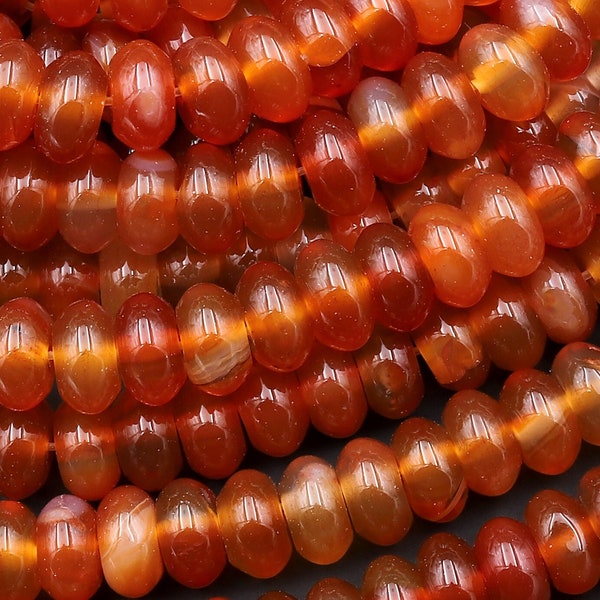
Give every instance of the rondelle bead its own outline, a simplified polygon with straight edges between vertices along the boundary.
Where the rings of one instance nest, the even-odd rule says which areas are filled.
[[[313,96],[323,99],[332,98],[338,98],[350,93],[358,83],[361,77],[363,64],[359,45],[355,45],[333,65],[325,67],[310,67]]]
[[[311,91],[310,72],[291,36],[283,26],[273,19],[261,16],[251,16],[240,21],[233,29],[229,38],[228,45],[239,62],[249,87],[251,111],[259,117],[276,122],[288,122],[299,118],[306,109]]]
[[[176,84],[179,91],[178,110],[185,125],[193,134],[209,143],[220,144],[229,144],[239,139],[246,128],[250,114],[249,94],[248,87],[240,66],[231,50],[215,39],[205,35],[190,39],[183,44],[172,57]]]
[[[204,391],[217,395],[225,395],[237,389],[243,382],[249,373],[252,362],[249,343],[243,317],[243,309],[238,299],[224,289],[209,283],[200,283],[189,288],[183,295],[176,308],[177,322],[184,354],[184,363],[188,377],[193,384],[201,386]]]
[[[582,111],[597,112],[600,107],[600,100],[597,89],[584,74],[564,82],[552,82],[550,89],[550,96],[546,107],[545,112],[556,127],[559,127],[562,121],[571,114]]]
[[[226,481],[217,498],[217,515],[229,563],[243,572],[258,578],[269,578],[279,574],[289,561],[292,553],[292,546],[276,486],[268,476],[258,470],[244,469],[235,473]]]
[[[170,60],[157,46],[147,40],[137,39],[119,49],[111,61],[109,70],[112,99],[112,130],[116,137],[127,146],[136,150],[149,150],[156,149],[164,143],[173,131],[175,126],[175,87],[173,70]]]
[[[28,44],[38,53],[46,67],[67,52],[79,50],[80,48],[79,40],[71,30],[61,27],[52,23],[47,23],[33,29],[27,40]]]
[[[407,500],[395,456],[391,449],[380,441],[366,438],[356,438],[347,443],[339,454],[336,466],[336,472],[351,519],[354,531],[365,539],[377,545],[392,545],[400,541],[407,533],[413,523],[413,515]]]
[[[23,39],[23,34],[18,24],[7,14],[3,12],[0,17],[0,39],[2,42],[14,39]],[[3,4],[2,9],[5,8]]]
[[[314,339],[312,318],[307,308],[300,288],[294,276],[282,266],[273,262],[261,261],[244,270],[236,289],[236,295],[244,309],[244,318],[251,342],[252,354],[255,360],[266,368],[277,371],[292,371],[298,369],[305,361],[310,351]]]
[[[309,590],[306,596],[306,600],[361,600],[361,596],[360,592],[356,586],[342,579],[334,577],[327,577],[316,582]]]
[[[21,297],[37,297],[40,286],[40,279],[39,258],[35,252],[23,252],[19,251],[10,245],[4,240],[0,240],[0,304],[3,304],[9,300]]]
[[[464,4],[462,0],[408,0],[413,10],[416,19],[417,27],[417,38],[420,44],[437,45],[442,44],[451,40],[459,30],[463,19],[463,10]]]
[[[0,150],[7,150],[20,144],[27,139],[32,132],[37,109],[39,88],[44,72],[44,63],[32,47],[20,39],[2,40],[0,47],[0,71],[2,83],[0,87],[0,98],[3,108],[3,117],[0,123]]]
[[[120,308],[115,319],[115,337],[119,360],[119,371],[124,385],[136,400],[150,405],[160,405],[170,401],[182,387],[187,378],[183,364],[183,354],[178,333],[174,309],[163,298],[147,293],[141,293],[129,297]]]
[[[292,461],[282,474],[278,489],[284,513],[294,546],[298,554],[310,562],[321,565],[327,565],[336,562],[345,554],[353,540],[353,530],[338,480],[332,466],[322,459],[314,456],[302,456]]]
[[[194,0],[180,0],[179,2],[180,6],[198,18],[207,20],[208,21],[217,21],[226,17],[234,8],[237,3],[237,0],[204,0],[203,2],[199,3]]]
[[[428,592],[424,586],[422,577],[415,565],[395,555],[384,555],[378,557],[370,563],[363,577],[361,588],[361,597],[365,600],[385,600],[389,598],[401,598],[405,600],[428,600],[429,596]]]
[[[63,484],[73,494],[87,500],[99,500],[116,486],[121,476],[121,471],[116,454],[116,441],[112,425],[113,417],[109,410],[96,415],[88,415],[78,412],[67,404],[62,403],[55,412],[53,422],[56,459]]]
[[[550,600],[551,594],[547,571],[531,530],[524,524],[507,517],[495,517],[486,522],[477,533],[474,545],[476,559],[490,594],[496,600]]]
[[[121,26],[128,30],[135,32],[148,31],[157,25],[167,12],[168,6],[168,0],[111,0],[111,8],[112,18]]]
[[[600,467],[596,466],[588,470],[579,481],[579,499],[585,510],[587,517],[597,536],[600,531]]]
[[[372,294],[367,278],[360,270],[353,256],[348,253],[340,246],[328,240],[316,240],[301,250],[297,256],[294,271],[297,280],[305,295],[305,300],[315,324],[314,330],[316,339],[325,345],[341,350],[351,351],[360,348],[368,339],[373,329]]]
[[[481,102],[484,108],[495,116],[512,121],[520,121],[537,117],[543,110],[549,95],[549,77],[548,72],[539,54],[519,35],[507,26],[491,23],[475,25],[463,35],[458,48],[458,62],[480,94]]]
[[[111,19],[98,19],[91,22],[87,27],[82,39],[81,45],[82,49],[92,55],[100,64],[108,74],[109,69],[109,65],[116,52],[126,44],[134,39],[134,34],[124,29]]]
[[[343,115],[330,110],[323,110],[307,113],[304,117],[295,138],[296,150],[312,192],[315,203],[326,212],[336,215],[349,215],[362,213],[372,201],[375,190],[375,182],[372,168],[351,120]]]
[[[154,502],[146,492],[133,486],[120,486],[108,493],[99,505],[97,515],[97,535],[103,573],[107,584],[118,594],[128,597],[140,597],[150,592],[159,581],[163,573],[163,567],[157,538]]]
[[[0,505],[0,530],[2,534],[0,545],[0,570],[2,574],[0,581],[0,594],[7,600],[36,600],[41,588],[38,574],[37,551],[35,536],[36,532],[36,517],[27,507],[19,502],[7,500],[1,500]]]
[[[101,0],[40,0],[39,5],[43,11],[52,22],[62,27],[79,27],[86,24],[92,20],[98,11]]]
[[[55,600],[77,600],[93,597],[103,580],[96,534],[96,512],[88,503],[76,496],[63,494],[55,497],[46,504],[38,515],[36,526],[36,539],[38,562],[38,574],[42,588]]]

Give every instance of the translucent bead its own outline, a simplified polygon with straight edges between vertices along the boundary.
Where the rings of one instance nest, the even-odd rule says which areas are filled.
[[[40,512],[36,524],[36,539],[38,559],[38,573],[42,588],[57,600],[74,600],[93,597],[103,581],[96,534],[96,512],[87,502],[73,495],[60,495],[49,501]]]
[[[258,578],[269,578],[278,574],[289,562],[292,552],[292,546],[276,487],[272,480],[265,474],[256,470],[244,469],[237,472],[228,479],[217,497],[217,514],[229,562],[243,572]]]
[[[579,499],[585,510],[588,519],[597,536],[600,531],[600,467],[596,466],[585,472],[579,482]]]
[[[463,2],[460,0],[408,0],[415,14],[417,26],[417,39],[422,44],[427,44],[431,45],[442,44],[451,40],[459,30],[463,17]]]
[[[217,21],[226,17],[234,8],[237,3],[237,0],[205,0],[201,3],[199,3],[194,0],[180,0],[179,4],[183,8],[200,19],[204,19],[208,21]]]
[[[0,547],[0,570],[3,576],[0,582],[0,594],[7,600],[33,600],[38,597],[41,588],[38,575],[37,552],[35,539],[36,523],[36,517],[26,506],[18,502],[3,499],[0,503],[0,531],[2,531],[2,541]]]
[[[375,175],[387,181],[401,183],[413,179],[420,170],[426,158],[427,146],[425,131],[414,112],[404,88],[389,79],[381,77],[370,77],[362,80],[352,91],[347,104],[348,115],[356,128],[362,145],[367,154]]]
[[[116,488],[107,494],[98,507],[97,524],[98,544],[104,576],[107,583],[117,594],[130,597],[140,597],[150,592],[159,581],[164,571],[157,539],[154,502],[146,492],[133,486],[122,486]]]
[[[581,444],[581,435],[577,421],[566,400],[564,391],[553,375],[532,369],[524,369],[513,373],[506,380],[500,394],[499,401],[505,412],[511,427],[521,447],[524,463],[531,469],[546,474],[559,474],[571,467],[578,455]]]
[[[329,577],[320,580],[313,585],[309,590],[306,596],[306,600],[361,600],[361,595],[357,587],[347,581],[333,577]]]
[[[38,295],[40,284],[39,258],[35,253],[18,251],[3,240],[0,240],[0,304],[3,304],[9,300],[20,297],[35,297]]]
[[[325,67],[310,67],[310,71],[313,95],[323,98],[338,98],[350,93],[358,83],[361,77],[363,64],[359,45],[355,44],[352,48],[333,65]]]
[[[518,121],[534,118],[543,111],[549,94],[549,77],[548,72],[540,56],[522,37],[508,27],[491,22],[474,26],[463,35],[458,48],[458,62],[480,94],[483,107],[494,115],[503,119]]]
[[[240,138],[248,124],[250,113],[249,93],[247,84],[240,66],[230,49],[214,38],[204,36],[190,39],[173,55],[173,66],[176,84],[180,94],[178,109],[184,123],[191,132],[207,142],[217,144],[229,144]]]
[[[361,273],[355,259],[340,246],[328,240],[317,240],[308,245],[297,255],[294,271],[297,280],[305,295],[306,302],[315,322],[315,338],[325,345],[341,350],[351,351],[360,348],[368,340],[373,328],[372,304],[371,291],[367,278]]]
[[[0,15],[0,41],[3,42],[8,41],[14,39],[23,39],[23,35],[17,23],[8,15],[3,12],[1,17]]]
[[[200,482],[190,479],[178,479],[164,486],[156,501],[157,534],[162,557],[167,571],[171,577],[184,586],[192,588],[201,588],[210,584],[219,576],[226,564],[227,560],[216,512],[215,496],[207,486]]]
[[[80,50],[80,45],[78,40],[74,33],[67,29],[63,28],[51,23],[48,23],[32,30],[31,34],[27,39],[28,44],[38,53],[46,67],[66,53],[72,51]]]
[[[112,416],[108,410],[96,415],[87,415],[79,412],[63,402],[54,413],[54,440],[57,462],[62,481],[70,492],[86,500],[99,500],[116,486],[121,476],[121,470],[117,460],[115,435],[112,426]]]
[[[163,298],[147,293],[141,293],[130,297],[123,303],[116,316],[115,323],[115,335],[119,359],[119,369],[124,385],[136,400],[152,405],[160,405],[170,401],[182,387],[186,378],[174,309]]]
[[[0,44],[0,98],[3,111],[3,116],[0,126],[0,150],[4,151],[19,145],[28,138],[33,129],[38,100],[39,87],[44,73],[44,63],[32,47],[27,43],[19,39],[3,40]]]
[[[252,363],[249,342],[243,319],[243,309],[238,299],[227,291],[213,284],[202,283],[191,287],[183,295],[176,308],[176,315],[184,356],[186,372],[191,382],[212,394],[224,395],[233,391],[242,384],[249,372]]]
[[[597,11],[594,10],[594,3],[589,0],[567,0],[571,8],[578,13],[585,23],[590,33],[592,41],[600,39],[600,16]]]
[[[545,111],[556,127],[559,127],[562,121],[571,114],[582,111],[597,112],[600,106],[600,101],[597,88],[593,86],[584,74],[574,79],[562,82],[553,82],[550,88],[550,97]]]
[[[166,14],[168,6],[168,0],[111,0],[112,18],[121,26],[128,30],[135,32],[147,31],[156,26]]]
[[[361,587],[361,592],[363,600],[384,600],[388,598],[402,598],[402,600],[423,600],[427,599],[427,593],[424,589],[422,576],[413,564],[397,556],[391,555],[383,555],[371,562],[364,574]]]
[[[42,402],[32,409],[15,412],[0,406],[0,495],[10,499],[21,499],[32,495],[40,489],[47,481],[50,469],[50,441],[52,434],[52,412],[47,402]]]
[[[455,62],[440,54],[429,52],[421,52],[411,59],[404,69],[401,82],[414,111],[423,128],[426,141],[432,151],[447,157],[456,159],[465,158],[477,151],[483,141],[485,130],[485,119],[481,103],[467,76]]]
[[[547,571],[532,533],[526,525],[507,517],[495,517],[485,523],[476,536],[474,546],[477,563],[484,577],[488,589],[497,600],[549,600],[551,596]]]
[[[420,417],[412,417],[402,422],[393,435],[391,445],[398,461],[408,501],[415,514],[430,521],[443,522],[451,520],[463,511],[468,491],[464,478],[464,473],[447,432],[438,424]]]
[[[113,132],[121,142],[136,150],[152,150],[162,145],[173,132],[175,125],[175,86],[173,69],[167,56],[156,46],[147,40],[137,39],[120,48],[111,61],[109,71],[112,96]]]
[[[274,20],[267,17],[253,16],[242,20],[231,32],[228,44],[239,62],[250,90],[250,110],[259,117],[276,122],[288,122],[299,118],[306,110],[311,89],[310,74],[308,66],[303,60],[291,36],[284,27]]]
[[[329,110],[321,110],[305,115],[295,139],[296,150],[303,167],[312,192],[315,203],[326,212],[336,215],[349,215],[362,213],[372,201],[375,190],[373,172],[367,157],[352,123],[347,117]]]
[[[181,168],[181,182],[177,199],[177,216],[181,235],[192,247],[201,252],[222,252],[228,250],[241,233],[243,221],[235,177],[235,167],[231,154],[227,150],[208,144],[193,145],[187,152]]]
[[[134,34],[124,29],[112,20],[104,19],[98,19],[91,22],[87,27],[81,43],[82,49],[92,55],[108,73],[109,69],[109,65],[113,57],[121,48],[134,39]]]
[[[413,517],[403,486],[395,456],[390,448],[377,440],[365,438],[356,438],[345,445],[338,457],[336,471],[348,510],[351,518],[354,531],[365,539],[377,545],[392,545],[400,541],[406,534],[412,525]]]
[[[303,401],[307,405],[312,427],[328,436],[342,438],[355,434],[363,423],[367,413],[367,403],[359,372],[351,354],[332,349],[315,342],[307,359],[298,372]]]
[[[255,360],[266,368],[278,371],[292,371],[298,369],[305,361],[311,348],[314,337],[313,330],[313,322],[305,303],[300,287],[291,273],[276,263],[261,261],[249,267],[242,275],[236,289],[236,294],[244,309],[244,317],[252,347],[252,353]]]
[[[326,565],[334,563],[346,553],[353,539],[353,531],[340,486],[333,467],[322,459],[312,456],[302,456],[291,462],[282,474],[278,489],[282,506],[295,549],[303,558],[315,564]]]

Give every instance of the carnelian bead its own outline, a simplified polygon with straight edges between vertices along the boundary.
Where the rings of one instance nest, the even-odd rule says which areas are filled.
[[[109,64],[114,56],[121,48],[134,39],[134,35],[130,32],[122,28],[113,20],[99,19],[91,22],[87,27],[81,43],[82,49],[92,55],[100,64],[107,73],[109,70]]]
[[[574,113],[581,111],[597,112],[600,106],[600,100],[597,89],[588,79],[585,74],[573,79],[562,82],[553,82],[550,88],[550,96],[545,111],[548,116],[557,128],[565,118]]]
[[[20,29],[16,22],[8,15],[2,12],[0,16],[0,43],[3,42],[14,39],[23,39],[23,34]]]
[[[550,587],[547,571],[532,533],[526,525],[506,517],[495,517],[485,523],[476,536],[474,546],[476,559],[491,597],[495,600],[550,600]]]
[[[7,150],[20,144],[28,138],[33,129],[38,100],[39,88],[44,72],[44,63],[30,45],[19,39],[3,40],[0,44],[0,79],[2,83],[0,87],[0,100],[2,107],[3,117],[0,123],[0,150]]]
[[[174,409],[177,428],[183,451],[190,467],[196,472],[204,477],[218,479],[229,477],[239,466],[246,453],[246,441],[236,404],[229,398],[218,398],[210,395],[188,382],[176,398]]]
[[[423,382],[414,346],[407,335],[397,333],[381,327],[377,327],[368,342],[360,349],[354,353],[367,401],[371,410],[388,418],[397,419],[405,417],[413,412],[421,402],[423,395]]]
[[[288,563],[292,553],[292,546],[276,487],[272,480],[265,474],[256,470],[244,469],[237,472],[228,479],[217,497],[217,515],[229,562],[243,572],[258,578],[269,578],[278,574]]]
[[[94,415],[88,415],[78,412],[67,404],[62,403],[54,414],[54,440],[57,463],[63,483],[71,493],[87,500],[99,500],[115,487],[121,477],[121,471],[116,454],[116,441],[112,426],[112,416],[108,410]]]
[[[338,98],[350,93],[358,83],[361,77],[363,64],[359,45],[355,44],[342,58],[332,65],[327,67],[310,67],[313,94],[318,97],[325,98]]]
[[[420,43],[432,45],[442,44],[451,40],[459,30],[463,17],[463,7],[464,5],[462,0],[408,0],[413,10],[416,19],[417,27],[417,38]]]
[[[352,543],[353,531],[338,479],[332,466],[322,459],[314,456],[302,456],[292,461],[283,472],[278,488],[284,513],[295,549],[305,559],[315,564],[326,565],[336,562],[344,555]]]
[[[38,560],[38,574],[42,588],[49,593],[51,597],[57,600],[76,600],[92,597],[102,584],[102,572],[96,534],[96,512],[87,502],[73,495],[60,495],[49,501],[40,512],[36,524],[36,540]]]
[[[403,421],[393,434],[391,445],[398,461],[408,501],[414,513],[427,520],[441,522],[452,520],[464,509],[468,491],[463,471],[448,433],[439,425],[421,417],[413,417]]]
[[[237,3],[237,0],[205,0],[200,3],[195,0],[179,0],[179,3],[182,8],[199,18],[209,21],[217,21],[226,17],[234,8]]]
[[[437,297],[444,303],[461,308],[472,306],[483,297],[491,277],[491,268],[485,251],[475,232],[471,223],[466,214],[456,207],[437,203],[424,206],[416,212],[410,222],[409,235],[432,279]]]
[[[112,18],[121,26],[128,30],[135,32],[148,31],[157,25],[163,18],[167,12],[168,6],[168,0],[111,0],[111,8]]]
[[[157,46],[146,40],[138,39],[128,43],[117,51],[110,63],[109,70],[112,98],[113,132],[120,141],[136,150],[149,150],[156,149],[164,143],[173,131],[175,126],[175,91],[174,74],[170,60]]]
[[[356,128],[362,145],[367,154],[375,175],[387,181],[401,183],[413,179],[423,166],[427,152],[427,143],[424,129],[417,117],[409,101],[408,95],[402,87],[391,80],[381,77],[369,77],[361,81],[352,91],[347,104],[348,115]]]
[[[310,74],[308,66],[303,60],[291,36],[284,27],[270,17],[254,16],[242,20],[232,29],[228,44],[239,62],[249,87],[251,111],[259,117],[276,122],[288,122],[299,118],[306,110],[311,89]]]
[[[597,302],[600,300],[600,288],[599,284],[600,274],[600,266],[598,250],[600,242],[600,219],[597,215],[592,231],[586,240],[580,245],[569,250],[570,255],[578,266],[587,285],[591,290],[593,295]]]
[[[19,502],[3,500],[0,503],[0,530],[2,534],[0,546],[0,569],[2,576],[0,583],[0,594],[7,600],[33,600],[38,597],[41,588],[38,575],[37,550],[35,538],[36,533],[36,517],[27,507]]]
[[[383,555],[371,562],[364,574],[361,587],[361,597],[365,600],[385,600],[389,598],[402,598],[402,600],[429,600],[429,595],[423,584],[422,576],[413,564],[397,556],[391,555]]]
[[[313,427],[326,435],[342,438],[352,435],[358,431],[367,414],[367,403],[359,372],[351,354],[332,349],[315,342],[307,359],[298,371],[302,396],[308,410]]]
[[[592,41],[600,39],[600,16],[597,11],[594,10],[594,3],[590,0],[567,0],[572,9],[577,12],[584,21],[590,33]]]
[[[198,144],[190,148],[185,155],[181,170],[181,183],[177,199],[177,216],[181,235],[192,247],[201,252],[222,252],[228,249],[240,235],[243,224],[242,215],[235,178],[235,166],[231,155],[228,150],[208,144]]]
[[[148,494],[142,490],[133,486],[122,486],[116,488],[107,494],[99,505],[97,515],[97,535],[103,573],[107,583],[116,593],[128,597],[140,597],[150,592],[159,581],[163,573],[163,565],[157,540],[155,508],[154,503]]]
[[[179,113],[187,128],[195,135],[210,143],[219,144],[227,144],[239,139],[246,128],[250,114],[249,94],[248,87],[240,66],[231,50],[215,39],[204,36],[190,39],[181,46],[173,56],[173,66],[176,82],[180,95],[178,102]]]
[[[492,398],[476,390],[463,390],[453,395],[445,405],[442,416],[442,421],[453,443],[457,455],[465,474],[465,481],[471,490],[487,496],[495,496],[503,494],[512,488],[519,474],[522,463],[521,450],[507,423],[501,408]]]
[[[298,369],[306,360],[314,338],[313,330],[313,322],[306,306],[300,287],[291,273],[277,263],[262,261],[249,267],[242,275],[236,289],[236,294],[244,309],[244,317],[252,347],[252,353],[255,360],[267,368],[278,371],[290,371]]]
[[[328,110],[319,110],[305,114],[295,138],[296,151],[303,167],[316,204],[326,212],[336,215],[349,215],[362,213],[372,201],[375,189],[375,183],[372,168],[351,120],[341,114]]]
[[[334,577],[329,577],[318,581],[309,589],[305,600],[361,600],[361,594],[357,587],[347,581]]]
[[[80,159],[68,165],[61,165],[57,190],[58,231],[68,244],[80,252],[89,253],[97,253],[109,244],[116,235],[117,223],[116,217],[117,183],[122,161],[113,149],[103,142],[95,141],[90,151]]]
[[[20,297],[36,297],[39,291],[40,282],[39,261],[35,253],[18,251],[3,240],[0,240],[0,304],[3,304],[9,300]]]
[[[511,427],[521,447],[524,463],[532,469],[545,474],[559,474],[569,469],[577,457],[581,444],[581,435],[577,421],[565,397],[565,393],[556,378],[549,374],[532,369],[524,369],[512,373],[505,382],[500,394],[499,401],[505,412]]]
[[[38,53],[46,67],[67,52],[79,50],[80,45],[78,39],[71,31],[51,23],[32,29],[31,35],[27,38],[28,44]]]
[[[305,295],[307,305],[315,323],[315,338],[325,345],[341,350],[351,351],[359,348],[368,340],[373,328],[372,304],[371,291],[367,277],[361,273],[354,258],[340,246],[328,240],[318,240],[309,244],[297,254],[294,273]]]
[[[101,0],[40,0],[39,5],[46,15],[56,24],[63,27],[79,27],[91,21],[97,13]]]
[[[216,512],[215,496],[209,488],[200,482],[190,479],[177,479],[165,486],[156,500],[157,535],[162,558],[166,569],[170,576],[181,584],[191,588],[202,588],[213,582],[220,574],[225,566],[227,560]]]
[[[483,141],[485,130],[485,119],[481,103],[467,76],[455,62],[440,54],[429,52],[421,52],[411,59],[404,69],[401,82],[414,111],[423,128],[425,138],[432,151],[447,157],[456,159],[465,158],[477,151]]]
[[[275,373],[255,364],[252,370],[243,384],[234,394],[240,417],[252,446],[265,454],[272,456],[286,456],[297,450],[304,439],[309,425],[309,411],[301,395],[298,380],[294,373]]]
[[[542,259],[545,247],[543,229],[537,215],[531,207],[525,194],[518,184],[509,177],[499,173],[486,173],[475,178],[467,185],[462,200],[462,209],[471,220],[474,229],[484,246],[491,268],[497,272],[514,277],[521,277],[534,271]]]
[[[380,441],[366,438],[355,438],[345,445],[338,457],[336,471],[352,523],[355,532],[367,540],[378,545],[391,545],[400,541],[407,533],[413,523],[413,515],[408,503],[394,454],[391,449]]]
[[[69,305],[61,315],[52,323],[53,358],[56,382],[61,398],[77,411],[85,413],[98,414],[110,406],[121,388],[112,320],[106,311],[94,301],[83,299]]]
[[[136,400],[152,405],[160,405],[170,401],[178,392],[184,384],[186,376],[183,364],[183,354],[178,334],[174,309],[163,298],[147,293],[141,293],[129,297],[120,308],[115,318],[115,336],[119,359],[119,369],[124,385]]]
[[[47,402],[42,402],[32,409],[15,412],[0,406],[0,495],[10,499],[18,499],[27,497],[35,493],[45,484],[49,474],[50,466],[50,459],[49,446],[52,433],[52,412]]]
[[[225,395],[235,390],[242,384],[249,372],[252,363],[249,342],[243,319],[243,309],[238,299],[227,291],[213,284],[201,283],[193,286],[186,291],[177,305],[176,310],[177,322],[184,354],[184,362],[187,374],[191,382],[202,387],[206,392],[217,395]]]
[[[600,531],[600,468],[596,466],[588,470],[579,481],[579,500],[584,507],[589,521],[597,536]]]
[[[458,49],[458,62],[480,94],[482,106],[497,117],[513,121],[520,121],[537,117],[543,110],[549,95],[549,77],[548,72],[540,56],[524,39],[511,29],[502,25],[491,23],[477,25],[466,32],[461,39]]]

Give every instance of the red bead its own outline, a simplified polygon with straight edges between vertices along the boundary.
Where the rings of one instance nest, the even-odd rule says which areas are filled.
[[[3,12],[0,17],[0,38],[1,42],[3,42],[14,39],[23,39],[23,34],[21,30],[15,21],[8,15]]]
[[[418,39],[419,43],[431,45],[442,44],[451,40],[458,31],[462,22],[463,14],[463,2],[460,0],[408,0],[414,12],[417,24]]]
[[[0,240],[0,303],[3,304],[9,300],[21,297],[36,297],[39,291],[40,283],[39,258],[35,253],[18,251],[3,240]]]
[[[363,600],[385,600],[389,598],[402,598],[402,600],[428,600],[429,596],[427,591],[424,587],[422,576],[413,564],[399,557],[392,555],[384,555],[377,558],[369,564],[362,581],[361,592]]]
[[[30,35],[27,39],[28,44],[38,53],[46,67],[67,52],[79,50],[79,42],[74,33],[67,29],[63,28],[51,23],[49,23],[33,29]]]
[[[157,25],[166,14],[168,6],[168,0],[111,0],[112,18],[121,26],[131,31],[137,32],[150,30]]]
[[[88,26],[82,40],[82,49],[92,55],[108,73],[109,65],[113,57],[119,49],[135,39],[132,33],[120,27],[115,21],[100,19],[91,22]]]
[[[320,580],[311,587],[306,596],[306,600],[361,600],[361,595],[357,587],[347,581],[333,577],[329,577]]]
[[[334,64],[327,67],[310,67],[310,72],[313,94],[323,98],[338,98],[350,93],[358,83],[361,77],[363,63],[359,45],[354,45],[351,49]]]
[[[216,21],[224,18],[233,10],[238,0],[205,0],[201,3],[196,2],[196,0],[180,0],[180,5],[186,10],[197,17],[203,19],[210,21]]]

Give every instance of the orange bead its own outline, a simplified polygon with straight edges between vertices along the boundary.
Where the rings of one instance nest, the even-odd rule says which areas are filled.
[[[37,297],[39,290],[40,282],[39,258],[35,253],[18,251],[3,240],[0,240],[0,304],[3,304],[9,300],[20,297]]]
[[[417,39],[422,44],[434,45],[442,44],[451,40],[459,30],[463,17],[463,4],[462,0],[408,0],[414,12],[417,24]]]
[[[66,53],[72,51],[80,50],[80,45],[78,39],[73,32],[52,23],[47,23],[33,29],[30,35],[27,39],[28,44],[38,53],[46,67]]]
[[[590,33],[591,39],[594,40],[600,39],[600,16],[597,11],[594,10],[594,3],[589,0],[567,0],[571,8],[578,13],[585,23]]]
[[[307,593],[306,600],[361,600],[361,596],[360,592],[356,586],[344,580],[334,577],[327,577],[316,582]]]
[[[584,74],[580,76],[563,82],[552,82],[550,89],[550,96],[546,107],[545,112],[556,127],[559,127],[562,121],[571,114],[582,111],[597,112],[600,106],[600,99],[597,94],[597,91]]]
[[[429,595],[424,586],[422,576],[413,564],[397,556],[391,555],[383,555],[371,562],[364,574],[361,587],[361,597],[365,600],[384,600],[391,597],[401,598],[405,600],[428,600]]]
[[[325,98],[338,98],[350,93],[358,83],[361,78],[363,63],[359,45],[355,45],[335,63],[327,67],[310,67],[310,71],[313,95]]]
[[[166,14],[168,7],[168,0],[111,0],[111,4],[112,18],[121,26],[131,31],[136,32],[146,31],[151,29],[157,25]]]
[[[40,0],[40,7],[49,18],[55,23],[63,27],[79,27],[91,21],[97,13],[100,4],[100,0]]]
[[[23,34],[17,24],[8,14],[2,13],[0,17],[0,40],[3,42],[13,39],[23,39]]]
[[[109,69],[109,65],[112,59],[119,49],[135,39],[133,33],[124,29],[112,20],[104,19],[98,19],[91,22],[86,28],[85,34],[82,39],[82,49],[92,55],[100,64],[108,74]]]
[[[579,485],[579,500],[584,507],[589,521],[597,536],[600,531],[600,475],[600,467],[596,466],[586,471],[580,480]]]
[[[183,8],[200,19],[204,19],[208,21],[216,21],[225,18],[234,8],[237,3],[237,0],[206,0],[201,3],[196,2],[196,0],[180,0],[179,4]]]

